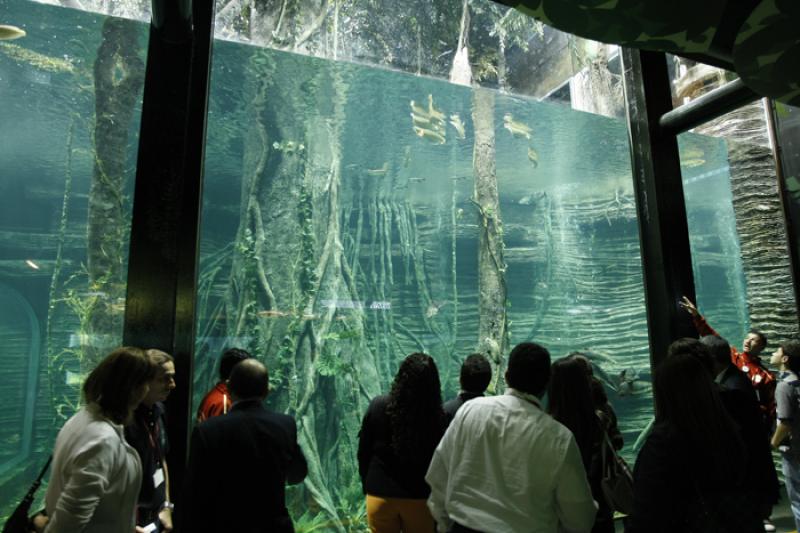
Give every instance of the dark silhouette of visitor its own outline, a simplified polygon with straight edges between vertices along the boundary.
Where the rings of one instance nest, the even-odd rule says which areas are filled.
[[[456,397],[444,403],[443,407],[448,423],[452,420],[459,408],[466,402],[472,399],[483,396],[491,380],[492,374],[491,366],[487,358],[481,354],[477,353],[473,353],[466,358],[462,364],[460,371],[459,381],[461,390]]]
[[[586,371],[585,363],[576,356],[568,356],[553,363],[551,370],[551,377],[548,389],[548,411],[554,419],[566,426],[573,434],[580,451],[593,496],[599,507],[591,533],[614,533],[613,511],[606,501],[601,486],[603,472],[602,465],[602,445],[604,438],[604,428],[610,423],[603,412],[595,409],[591,391],[590,378]]]

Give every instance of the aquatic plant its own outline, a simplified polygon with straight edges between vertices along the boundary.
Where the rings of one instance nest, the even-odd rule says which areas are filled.
[[[0,43],[0,52],[10,58],[19,62],[26,63],[38,69],[53,73],[75,73],[76,68],[72,60],[66,57],[60,58],[49,56],[23,47],[19,45],[7,43]]]

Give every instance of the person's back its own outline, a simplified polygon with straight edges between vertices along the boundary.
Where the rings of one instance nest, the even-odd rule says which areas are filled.
[[[200,442],[203,450],[223,452],[209,457],[199,454],[193,456],[189,469],[198,474],[192,481],[202,486],[220,489],[199,496],[204,500],[195,500],[189,528],[183,530],[194,532],[234,531],[238,532],[293,531],[292,524],[285,505],[285,484],[301,482],[305,475],[305,463],[299,464],[287,461],[287,451],[294,448],[296,440],[295,422],[290,416],[264,410],[257,399],[237,403],[227,416],[213,418],[198,426],[192,445]],[[223,488],[244,484],[249,476],[250,482],[246,490],[222,490]],[[206,481],[196,480],[202,476]]]
[[[477,517],[481,525],[479,530],[493,533],[526,531],[533,532],[555,532],[559,523],[580,525],[581,519],[558,506],[556,495],[570,498],[570,487],[588,484],[582,471],[566,471],[557,467],[571,460],[580,464],[580,454],[570,431],[554,420],[535,404],[514,394],[500,396],[475,399],[463,406],[457,415],[457,426],[446,434],[436,455],[446,461],[445,468],[454,472],[448,481],[448,488],[458,500],[458,505],[447,510],[455,521],[468,525]],[[588,490],[583,494],[587,508],[594,505]],[[470,469],[455,468],[460,462],[470,462]],[[487,495],[491,495],[490,511],[481,510],[487,505]],[[480,492],[472,490],[476,482],[483,486]],[[477,457],[483,458],[480,462],[472,461]],[[574,493],[580,498],[581,491]],[[592,527],[590,519],[587,530]]]
[[[506,376],[510,389],[502,396],[474,399],[462,406],[436,449],[425,480],[432,486],[428,503],[441,530],[452,523],[463,532],[465,528],[490,533],[554,533],[561,528],[573,531],[589,531],[593,523],[596,509],[578,448],[570,431],[543,411],[538,398],[544,392],[549,374],[549,354],[541,347],[532,343],[523,343],[512,351]],[[512,388],[515,384],[531,392]]]
[[[235,402],[230,412],[225,416],[213,418],[197,426],[193,431],[182,501],[177,505],[180,530],[193,533],[213,533],[232,531],[243,533],[269,532],[286,533],[294,531],[285,504],[285,483],[300,483],[307,473],[307,463],[297,443],[296,424],[290,416],[267,411],[262,404],[268,392],[268,374],[265,366],[252,358],[237,365],[232,372],[229,382],[231,394]],[[243,490],[229,490],[238,486]]]

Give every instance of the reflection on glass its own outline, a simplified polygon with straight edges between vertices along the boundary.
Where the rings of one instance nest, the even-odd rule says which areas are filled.
[[[0,432],[0,515],[7,516],[21,498],[51,450],[58,428],[78,407],[83,376],[109,348],[121,343],[131,196],[144,68],[146,25],[28,2],[12,2],[3,13],[3,22],[25,29],[26,37],[0,43],[0,184],[3,206],[0,210],[0,337],[3,341],[4,411]]]
[[[713,90],[722,86],[738,77],[735,72],[728,71],[722,68],[698,62],[678,56],[667,54],[673,103],[673,107],[679,107]]]
[[[630,456],[634,440],[652,415],[646,322],[627,133],[624,122],[554,104],[395,71],[219,41],[215,44],[205,177],[194,406],[215,381],[221,350],[233,346],[247,349],[266,362],[271,374],[270,408],[291,414],[298,420],[300,441],[311,466],[305,485],[290,490],[289,505],[298,530],[364,530],[364,502],[355,459],[358,431],[368,400],[387,389],[400,361],[410,352],[425,351],[437,360],[446,400],[458,393],[458,373],[462,358],[478,349],[491,357],[495,368],[494,392],[502,392],[503,362],[513,344],[532,339],[548,347],[555,359],[575,350],[585,351],[596,364],[620,418]]]

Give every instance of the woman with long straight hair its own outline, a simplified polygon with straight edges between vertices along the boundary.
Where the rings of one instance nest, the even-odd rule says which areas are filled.
[[[105,357],[89,375],[83,385],[84,406],[68,420],[58,434],[53,453],[52,473],[45,497],[46,516],[38,515],[33,519],[36,532],[59,533],[133,533],[135,525],[135,509],[142,478],[142,470],[137,452],[124,440],[123,426],[132,420],[132,413],[149,391],[148,383],[157,371],[140,348],[124,347],[115,350]]]
[[[673,351],[655,370],[654,385],[656,416],[653,428],[637,458],[634,470],[634,508],[625,529],[627,533],[698,532],[755,533],[764,529],[757,512],[748,500],[745,482],[745,469],[748,459],[738,426],[727,413],[710,373],[701,359],[696,354]]]
[[[568,428],[574,435],[581,454],[594,499],[600,504],[591,533],[614,533],[613,512],[605,501],[601,488],[603,427],[594,406],[590,381],[585,362],[573,354],[553,363],[551,369],[551,377],[548,390],[548,411],[553,418]]]
[[[434,451],[444,432],[445,424],[438,371],[433,358],[423,353],[413,353],[403,361],[396,375],[389,394],[376,397],[370,404],[364,417],[359,437],[358,461],[362,487],[367,499],[367,516],[370,529],[373,533],[433,533],[436,525],[425,503],[431,491],[424,478]]]

